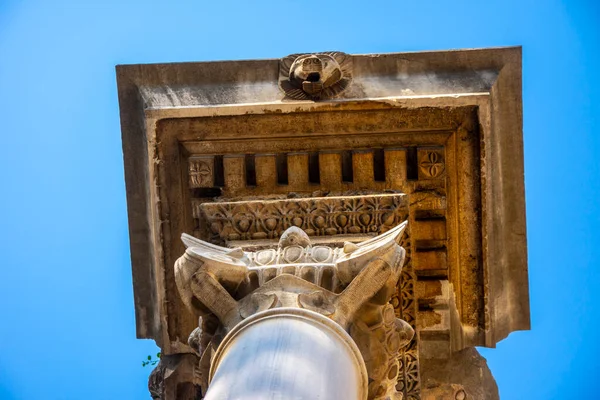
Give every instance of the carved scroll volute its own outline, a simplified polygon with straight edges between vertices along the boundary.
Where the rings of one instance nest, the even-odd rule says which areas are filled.
[[[238,287],[248,276],[247,258],[241,249],[228,249],[195,239],[191,236],[184,234],[182,239],[187,247],[186,253],[175,262],[175,278],[179,293],[185,305],[198,317],[212,313],[226,326],[233,327],[240,319],[237,303],[233,296]]]
[[[406,228],[406,221],[382,234],[359,244],[355,244],[348,242],[344,243],[343,254],[337,261],[338,272],[341,281],[348,284],[364,269],[373,261],[379,259],[390,265],[394,272],[393,276],[394,284],[397,282],[405,255],[405,251],[397,243]]]
[[[287,98],[298,100],[322,100],[334,98],[342,93],[352,83],[352,56],[341,52],[326,52],[310,54],[294,54],[281,59],[279,83]]]

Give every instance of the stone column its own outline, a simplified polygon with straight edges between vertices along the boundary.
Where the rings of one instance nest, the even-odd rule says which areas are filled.
[[[366,368],[360,351],[349,335],[335,322],[313,311],[295,308],[277,308],[260,312],[239,323],[225,338],[219,347],[212,361],[209,388],[205,400],[214,400],[315,399],[332,399],[361,400],[366,398],[368,381]]]

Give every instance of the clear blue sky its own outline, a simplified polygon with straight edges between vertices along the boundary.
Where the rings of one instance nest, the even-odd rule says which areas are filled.
[[[532,331],[515,333],[492,350],[484,351],[504,399],[598,399],[600,336],[596,331],[600,313],[596,296],[600,295],[600,167],[599,96],[600,6],[597,1],[518,0],[468,1],[244,1],[24,1],[0,0],[0,132],[2,143],[0,209],[3,213],[0,225],[0,399],[149,399],[145,382],[150,369],[141,367],[142,358],[157,351],[152,341],[135,340],[134,317],[120,131],[114,65],[119,64],[279,57],[299,51],[341,50],[352,54],[517,45],[523,45],[524,127]]]

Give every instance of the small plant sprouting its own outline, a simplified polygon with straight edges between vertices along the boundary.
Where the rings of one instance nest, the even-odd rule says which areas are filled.
[[[152,359],[154,358],[150,355],[147,356],[147,360],[142,361],[142,366],[144,367],[149,365],[153,366],[157,364],[160,360],[161,356],[161,353],[160,352],[156,354],[156,359]]]

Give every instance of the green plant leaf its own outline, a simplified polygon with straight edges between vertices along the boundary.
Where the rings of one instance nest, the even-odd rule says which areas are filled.
[[[147,358],[149,360],[151,360],[152,358],[149,354]]]
[[[157,358],[161,358],[161,354],[159,351],[157,354]]]

